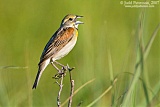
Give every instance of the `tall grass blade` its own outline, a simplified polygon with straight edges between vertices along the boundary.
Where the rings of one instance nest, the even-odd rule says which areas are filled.
[[[156,105],[155,102],[156,104],[156,100],[158,100],[158,96],[160,91],[160,82],[158,82],[155,86],[153,91],[154,93],[153,97],[152,97],[150,102],[147,107],[158,107],[160,106],[160,102]],[[158,105],[159,105],[159,106],[158,106]]]
[[[108,58],[109,66],[109,70],[111,82],[113,82],[114,76],[113,78],[113,73],[112,60],[110,50],[108,53]]]
[[[107,93],[112,89],[114,84],[117,82],[117,78],[113,81],[113,85],[110,85],[101,95],[88,105],[87,106],[87,107],[91,107],[92,106],[98,101]]]
[[[29,67],[25,67],[15,66],[0,66],[0,69],[27,69]]]
[[[108,52],[108,58],[109,66],[109,70],[110,76],[111,84],[113,84],[114,76],[113,78],[113,73],[112,60],[110,50]],[[114,105],[115,99],[114,100],[115,96],[115,95],[113,91],[112,92],[112,98],[111,102],[112,100],[111,105]]]
[[[134,71],[135,75],[132,80],[128,90],[128,93],[127,93],[123,103],[122,106],[127,107],[131,106],[132,105],[134,107],[134,106],[136,102],[134,100],[134,104],[132,104],[131,99],[135,99],[133,94],[136,87],[136,85],[140,76],[143,71],[143,48],[144,50],[143,43],[143,27],[144,21],[145,9],[143,9],[140,15],[138,30],[137,34],[138,36],[138,42],[137,57],[138,63],[141,63],[137,65],[139,65],[140,66],[136,66],[137,64],[135,64],[135,73]],[[139,49],[140,51],[140,52],[138,51]]]
[[[151,37],[146,47],[145,46],[144,55],[144,61],[146,59],[149,53],[154,40],[160,28],[160,23],[159,23],[156,28]]]

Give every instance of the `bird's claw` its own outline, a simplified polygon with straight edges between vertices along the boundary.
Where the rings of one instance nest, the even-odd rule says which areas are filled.
[[[59,79],[63,76],[61,75],[66,76],[67,69],[69,72],[72,71],[75,67],[70,68],[68,64],[65,66],[64,65],[60,71],[59,69],[57,74],[54,74],[56,75],[52,78],[57,79]]]

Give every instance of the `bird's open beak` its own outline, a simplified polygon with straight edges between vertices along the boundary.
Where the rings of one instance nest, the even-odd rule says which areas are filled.
[[[76,24],[84,24],[84,23],[80,21],[76,21]],[[83,16],[76,15],[76,20],[78,18],[82,18]]]

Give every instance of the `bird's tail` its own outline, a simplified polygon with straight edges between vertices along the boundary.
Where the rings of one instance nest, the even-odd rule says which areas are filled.
[[[39,62],[39,67],[36,77],[35,81],[32,88],[33,90],[35,87],[35,90],[39,82],[41,76],[43,72],[49,63],[49,60],[45,60],[47,61],[44,61],[40,63]]]

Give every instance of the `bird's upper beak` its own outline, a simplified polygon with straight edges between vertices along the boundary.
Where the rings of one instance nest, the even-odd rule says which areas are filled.
[[[83,16],[76,15],[76,18],[82,18]]]
[[[84,23],[80,21],[76,21],[76,24],[84,24]],[[82,16],[76,15],[76,19],[84,17]]]

